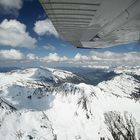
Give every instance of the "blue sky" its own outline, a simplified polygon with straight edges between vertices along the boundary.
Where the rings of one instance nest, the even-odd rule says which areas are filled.
[[[6,5],[9,4],[5,2],[0,2],[0,7],[3,7],[3,10],[0,10],[0,19],[1,27],[4,27],[4,31],[5,29],[5,25],[1,25],[3,24],[10,23],[10,20],[14,20],[18,23],[24,24],[24,26],[26,26],[25,36],[30,40],[27,41],[31,40],[35,47],[31,48],[23,46],[12,45],[4,42],[5,41],[1,40],[0,45],[1,56],[5,56],[2,58],[10,58],[4,55],[5,54],[1,51],[7,50],[7,51],[11,49],[15,50],[19,52],[22,58],[29,54],[33,54],[38,57],[41,58],[47,56],[51,53],[52,54],[56,54],[61,57],[65,56],[68,58],[73,59],[78,54],[82,55],[80,56],[82,59],[82,56],[87,56],[93,54],[93,52],[99,52],[101,55],[108,51],[113,53],[122,54],[134,52],[140,53],[140,47],[139,43],[132,43],[125,45],[114,46],[110,48],[100,49],[78,49],[75,47],[69,44],[63,40],[51,34],[48,34],[40,35],[35,32],[34,27],[36,22],[45,20],[48,18],[40,4],[38,0],[25,0],[23,1],[19,0],[15,0],[20,4],[14,7],[11,3],[11,7],[10,8]],[[53,46],[53,49],[49,48],[49,46]],[[16,42],[18,45],[23,43],[17,42],[19,43]],[[8,21],[3,22],[6,18]],[[43,46],[48,46],[47,49]],[[9,3],[12,1],[9,0]],[[8,40],[11,37],[9,36]],[[6,39],[8,38],[4,39],[7,41]],[[94,54],[95,55],[98,53]]]
[[[5,19],[15,19],[20,22],[25,24],[27,28],[27,30],[30,34],[31,36],[36,38],[37,40],[37,46],[36,48],[31,50],[23,48],[20,48],[21,51],[27,53],[31,52],[36,54],[40,56],[43,56],[48,54],[52,50],[47,50],[47,51],[42,48],[43,45],[50,44],[54,46],[56,48],[55,51],[56,52],[60,55],[65,55],[71,57],[72,57],[78,52],[85,54],[89,52],[91,50],[89,49],[85,50],[81,49],[77,49],[73,46],[67,43],[61,39],[56,37],[52,35],[45,35],[41,36],[41,37],[36,34],[33,29],[34,25],[35,22],[39,20],[44,20],[48,17],[47,16],[45,13],[38,0],[24,0],[23,7],[20,9],[17,18],[16,16],[11,14],[7,14],[5,15],[1,13],[0,20],[1,21]],[[0,49],[9,48],[11,47],[9,46],[0,46]]]

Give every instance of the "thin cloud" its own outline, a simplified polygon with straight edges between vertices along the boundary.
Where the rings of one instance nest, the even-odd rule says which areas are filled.
[[[55,47],[54,46],[50,44],[47,44],[43,46],[44,49],[52,51],[55,51]]]
[[[26,55],[26,59],[29,60],[38,60],[39,58],[39,57],[32,53],[30,53]]]

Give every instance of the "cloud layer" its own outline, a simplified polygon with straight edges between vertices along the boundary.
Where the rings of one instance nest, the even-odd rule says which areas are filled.
[[[27,54],[24,54],[17,50],[12,49],[10,50],[1,50],[0,53],[0,60],[4,60],[0,63],[1,66],[6,64],[3,62],[5,61],[7,65],[7,67],[9,63],[11,65],[13,60],[19,60],[25,67],[28,63],[28,65],[31,66],[34,64],[36,64],[33,66],[48,65],[59,65],[74,66],[93,67],[100,67],[105,68],[103,67],[122,66],[140,66],[140,52],[119,53],[109,52],[110,51],[102,52],[96,52],[92,51],[87,55],[83,55],[79,53],[76,54],[73,58],[69,58],[65,56],[60,56],[59,54],[55,53],[49,53],[47,56],[43,57],[36,56],[36,55],[31,53]],[[16,65],[19,65],[17,62]]]
[[[27,31],[26,30],[26,26],[18,21],[16,20],[9,20],[9,21],[7,19],[3,20],[0,24],[0,45],[15,47],[21,47],[30,48],[34,48],[36,41],[36,39],[31,37]]]
[[[65,56],[60,56],[56,53],[49,53],[49,55],[45,57],[42,58],[43,61],[50,62],[64,62],[68,60],[69,59]]]
[[[56,62],[73,66],[83,66],[90,67],[101,66],[106,67],[118,66],[122,65],[123,66],[128,65],[126,66],[133,65],[140,65],[140,52],[136,52],[120,53],[116,53],[108,51],[103,52],[99,52],[91,51],[90,53],[86,55],[81,55],[83,54],[78,53],[72,58],[68,58],[65,56],[60,56],[56,53],[50,53],[48,56],[41,58],[41,60],[47,62],[47,63]]]
[[[52,23],[49,19],[45,19],[47,20],[42,20],[36,21],[36,23],[34,25],[34,30],[37,34],[41,36],[44,35],[53,35],[57,37],[58,37],[58,34],[54,27]]]

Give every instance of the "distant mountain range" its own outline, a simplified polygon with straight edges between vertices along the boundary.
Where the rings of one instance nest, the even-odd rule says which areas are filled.
[[[140,68],[138,67],[131,68],[125,67],[119,67],[111,70],[107,69],[106,70],[92,69],[86,71],[83,69],[74,69],[69,71],[63,70],[42,67],[38,68],[34,68],[18,69],[7,72],[0,73],[0,139],[3,140],[73,140],[140,140]]]

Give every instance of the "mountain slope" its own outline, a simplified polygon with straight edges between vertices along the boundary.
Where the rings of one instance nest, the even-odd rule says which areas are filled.
[[[88,85],[83,83],[75,84],[70,82],[76,78],[79,80],[80,78],[70,72],[59,70],[44,68],[32,68],[30,69],[20,70],[7,73],[1,73],[0,88],[0,138],[5,140],[14,139],[28,140],[32,139],[39,140],[57,140],[102,140],[106,139],[115,140],[128,138],[139,139],[140,137],[140,119],[139,96],[134,96],[135,95],[139,95],[140,82],[132,76],[125,73],[123,73],[110,80],[99,83],[97,86]]]

